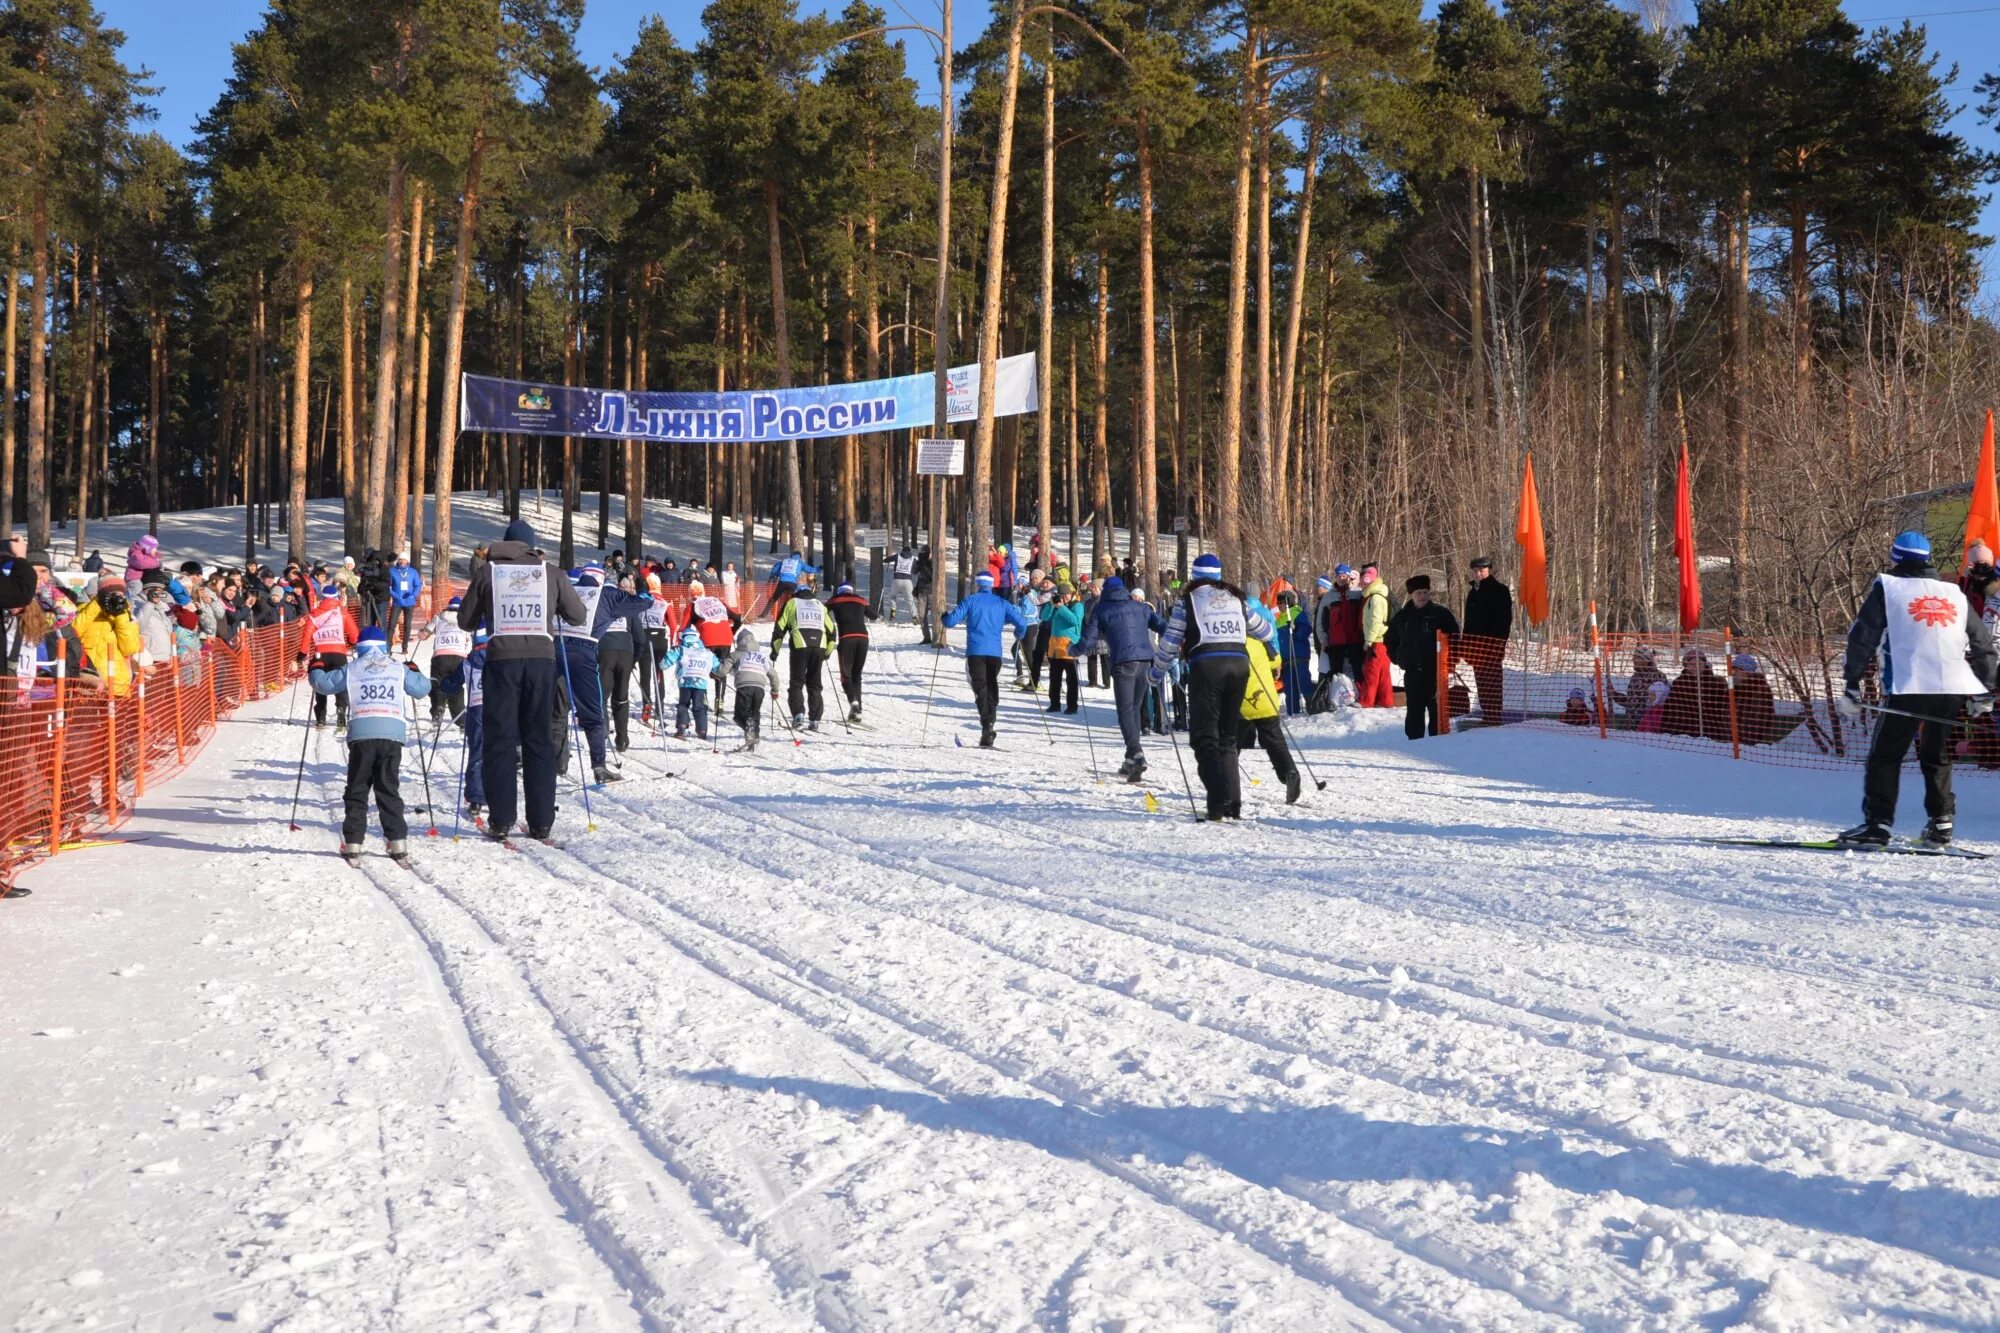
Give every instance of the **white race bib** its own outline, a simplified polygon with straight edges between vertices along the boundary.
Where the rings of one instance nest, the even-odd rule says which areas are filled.
[[[1969,605],[1957,586],[1936,579],[1884,575],[1879,580],[1885,600],[1884,689],[1886,694],[1975,695],[1986,691],[1967,663]]]
[[[688,648],[683,650],[679,665],[679,680],[684,687],[691,685],[705,685],[714,668],[714,656],[705,648]]]
[[[464,669],[468,692],[468,707],[483,707],[483,670],[474,667],[468,662]]]
[[[472,635],[458,626],[454,616],[439,617],[434,633],[433,654],[438,655],[463,657],[472,650]]]
[[[584,623],[578,627],[564,623],[560,628],[560,633],[566,637],[589,640],[595,638],[594,627],[598,605],[603,591],[603,584],[583,583],[575,586],[577,594],[584,606]]]
[[[347,644],[343,618],[343,609],[337,602],[313,614],[313,642],[316,649],[335,649],[342,652],[346,651]]]
[[[823,604],[814,599],[798,599],[793,604],[796,609],[796,627],[802,631],[824,631],[826,611]]]
[[[1243,602],[1233,594],[1216,585],[1204,584],[1193,589],[1189,595],[1190,612],[1198,628],[1200,644],[1244,644],[1247,639],[1247,614]]]
[[[492,634],[497,638],[518,637],[548,637],[548,582],[545,566],[538,564],[491,564],[490,569],[493,606]]]
[[[736,672],[739,677],[746,672],[756,675],[768,675],[770,667],[770,655],[762,649],[749,649],[738,653],[736,657]]]
[[[346,669],[346,689],[350,718],[402,718],[402,703],[404,666],[385,654],[368,653],[356,658]]]
[[[726,621],[728,617],[728,608],[720,599],[705,595],[694,600],[692,609],[695,616],[706,622]]]
[[[893,567],[895,578],[908,578],[912,576],[916,557],[907,555],[899,555],[895,561]]]
[[[663,630],[666,626],[667,604],[665,600],[656,596],[644,614],[644,623],[649,630]]]

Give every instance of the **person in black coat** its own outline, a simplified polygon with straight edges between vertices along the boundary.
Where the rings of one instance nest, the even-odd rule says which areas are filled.
[[[1412,740],[1439,734],[1439,715],[1437,705],[1438,668],[1437,633],[1458,636],[1460,628],[1456,618],[1442,605],[1432,601],[1429,576],[1416,575],[1406,581],[1407,600],[1391,619],[1385,636],[1393,660],[1403,670],[1406,699],[1405,735]]]
[[[1498,726],[1503,720],[1504,675],[1502,665],[1506,643],[1511,633],[1513,606],[1510,590],[1492,574],[1492,559],[1482,556],[1471,561],[1471,585],[1466,598],[1461,653],[1472,666],[1483,723]]]

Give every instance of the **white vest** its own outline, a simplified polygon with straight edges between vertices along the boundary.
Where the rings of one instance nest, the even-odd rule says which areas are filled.
[[[729,613],[727,606],[719,599],[705,595],[694,599],[692,606],[692,613],[704,622],[714,623],[727,620]]]
[[[1878,579],[1885,601],[1886,633],[1882,649],[1884,695],[1979,695],[1987,692],[1967,663],[1969,604],[1957,586],[1932,578],[1883,575]]]
[[[802,632],[824,632],[826,615],[825,605],[815,599],[801,598],[795,600],[792,604],[795,609],[795,627]]]
[[[1243,645],[1247,639],[1247,613],[1242,600],[1218,585],[1205,582],[1190,590],[1188,602],[1190,614],[1200,632],[1198,646],[1222,644]]]
[[[705,647],[690,646],[683,649],[679,664],[679,679],[682,686],[706,689],[715,665],[714,655]]]
[[[446,612],[436,619],[433,630],[433,654],[463,657],[471,651],[472,643],[471,633],[459,627],[456,620],[456,613]]]
[[[344,620],[344,607],[336,600],[329,599],[312,613],[313,631],[313,641],[315,648],[323,651],[330,650],[345,653],[348,649]]]
[[[893,570],[895,578],[906,579],[912,577],[916,561],[916,557],[912,554],[897,555],[893,565]]]
[[[566,622],[560,627],[560,633],[565,637],[587,640],[595,640],[594,626],[598,606],[603,590],[602,583],[580,583],[574,586],[578,596],[584,606],[585,613],[582,626],[571,625]]]
[[[746,672],[759,678],[760,685],[767,679],[770,668],[770,656],[765,650],[758,648],[742,650],[735,656],[733,674],[739,682]]]
[[[492,633],[495,638],[526,637],[549,637],[548,625],[549,605],[547,567],[541,564],[490,564],[489,568],[493,603]]]
[[[381,718],[402,718],[403,678],[406,668],[387,654],[370,652],[359,655],[346,667],[345,681],[349,716],[354,719]]]

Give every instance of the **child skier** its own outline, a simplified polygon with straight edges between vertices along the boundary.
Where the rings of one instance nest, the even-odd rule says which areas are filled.
[[[690,627],[682,631],[679,648],[669,655],[678,675],[679,695],[676,712],[675,739],[686,739],[691,714],[697,738],[708,739],[709,693],[715,668],[715,655],[703,643],[698,631]]]
[[[464,706],[460,668],[472,646],[473,636],[457,624],[457,614],[462,598],[455,596],[450,598],[445,611],[434,617],[429,629],[432,645],[430,672],[432,683],[429,714],[433,723],[446,716],[456,718]]]
[[[773,655],[758,642],[755,632],[746,624],[737,632],[730,669],[736,690],[734,720],[744,739],[742,749],[753,752],[761,735],[761,715],[767,696],[775,698],[781,689],[778,671]]]
[[[311,671],[311,687],[320,695],[345,695],[348,705],[348,767],[340,854],[351,863],[364,851],[369,796],[372,789],[391,858],[407,866],[407,825],[398,785],[400,761],[407,734],[403,708],[403,695],[423,699],[431,690],[431,681],[412,664],[398,662],[389,655],[387,635],[380,626],[370,626],[360,632],[354,657],[344,666]]]
[[[1266,644],[1254,638],[1247,641],[1250,671],[1240,707],[1238,749],[1248,749],[1253,743],[1262,747],[1285,789],[1287,804],[1295,804],[1300,798],[1302,786],[1298,770],[1290,754],[1280,720],[1276,676],[1278,660]],[[1251,598],[1250,606],[1268,615],[1267,609]]]
[[[466,759],[463,763],[463,797],[468,815],[480,826],[485,805],[483,750],[483,676],[486,665],[489,632],[483,626],[471,634],[472,649],[465,657],[458,673],[457,684],[466,701],[459,715]]]

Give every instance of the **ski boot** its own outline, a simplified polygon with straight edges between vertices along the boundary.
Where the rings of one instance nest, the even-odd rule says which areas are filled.
[[[978,744],[982,748],[994,748],[996,731],[990,727],[983,727]]]
[[[1918,840],[1923,845],[1933,847],[1946,847],[1952,844],[1954,833],[1954,827],[1952,817],[1930,819]]]
[[[792,723],[792,728],[794,731],[805,730],[808,720],[805,713],[801,712],[797,712],[793,714]]]
[[[400,866],[406,869],[413,869],[406,841],[397,840],[388,842],[387,852],[390,859]]]
[[[1887,845],[1892,840],[1892,831],[1888,826],[1871,821],[1864,822],[1840,833],[1836,837],[1837,842],[1851,846],[1878,847]]]
[[[1302,786],[1300,776],[1296,770],[1285,779],[1286,801],[1288,805],[1297,803],[1301,796]]]
[[[816,733],[820,731],[820,719],[812,719],[807,723],[806,730],[810,732]]]
[[[593,769],[593,780],[598,784],[606,784],[621,781],[623,776],[604,766],[598,766]]]
[[[485,810],[484,806],[477,802],[468,802],[466,806],[466,815],[477,825],[481,820]]]
[[[861,703],[857,701],[852,705],[849,716],[849,721],[859,723],[862,719],[862,707]]]
[[[541,829],[530,829],[528,836],[532,839],[550,848],[560,850],[561,844],[553,835],[552,828],[543,828]]]
[[[349,865],[357,865],[365,849],[361,844],[351,844],[343,842],[339,847],[339,854]]]

